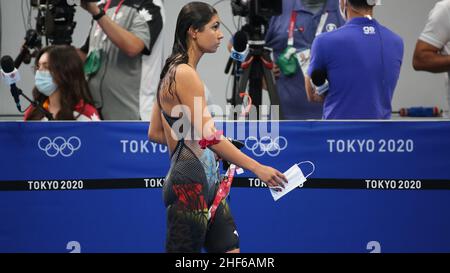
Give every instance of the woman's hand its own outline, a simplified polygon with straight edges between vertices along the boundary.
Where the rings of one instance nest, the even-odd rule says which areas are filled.
[[[261,165],[253,171],[258,177],[270,187],[271,187],[275,188],[280,187],[284,188],[285,187],[283,183],[288,183],[288,182],[284,174],[283,174],[277,170],[271,167],[263,165]]]

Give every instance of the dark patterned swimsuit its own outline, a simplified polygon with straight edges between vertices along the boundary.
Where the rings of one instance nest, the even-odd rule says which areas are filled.
[[[207,252],[225,252],[239,248],[239,239],[234,221],[227,203],[224,199],[218,208],[213,223],[208,222],[208,211],[213,201],[220,179],[214,153],[209,149],[201,149],[198,141],[182,139],[177,144],[170,158],[171,164],[163,186],[163,197],[167,214],[167,229],[166,252],[201,252],[203,247]],[[180,118],[173,118],[162,111],[163,116],[171,127]]]

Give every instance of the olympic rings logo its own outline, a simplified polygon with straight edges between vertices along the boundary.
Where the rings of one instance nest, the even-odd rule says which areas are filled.
[[[45,152],[47,156],[52,157],[56,157],[59,153],[64,157],[69,157],[73,155],[75,151],[79,150],[81,146],[81,140],[77,137],[73,136],[66,140],[64,137],[58,136],[52,140],[48,137],[41,137],[38,142],[39,149]]]
[[[269,155],[273,157],[278,156],[282,150],[286,149],[288,145],[288,142],[286,138],[282,136],[279,136],[274,139],[268,136],[264,136],[259,141],[256,137],[250,136],[245,141],[245,146],[248,150],[252,151],[255,156],[260,157],[267,153]]]

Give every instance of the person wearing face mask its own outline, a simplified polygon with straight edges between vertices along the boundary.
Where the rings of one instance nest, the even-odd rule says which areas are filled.
[[[392,110],[391,103],[399,76],[403,58],[404,46],[402,38],[381,24],[373,18],[373,10],[378,0],[340,0],[340,10],[347,23],[335,32],[322,34],[313,42],[311,57],[311,62],[305,82],[308,100],[315,102],[324,103],[323,119],[390,119]],[[323,75],[327,75],[328,85],[328,91],[319,95],[318,91],[324,86],[314,86],[311,82],[312,74],[319,72]]]
[[[322,106],[308,103],[305,93],[304,76],[309,63],[310,49],[314,39],[322,33],[332,32],[346,23],[339,12],[338,0],[283,0],[283,9],[282,14],[271,18],[266,37],[266,46],[273,49],[274,59],[276,65],[273,71],[276,78],[276,83],[284,118],[289,120],[310,119],[320,119],[322,114]],[[287,52],[293,52],[296,54],[290,54]]]
[[[96,109],[93,105],[93,101],[86,81],[83,69],[83,64],[75,48],[65,45],[54,45],[42,49],[36,58],[35,88],[33,90],[33,94],[34,100],[42,106],[46,110],[52,114],[54,120],[78,120],[82,121],[99,120],[99,116]],[[25,112],[24,120],[48,120],[40,110],[31,105]]]

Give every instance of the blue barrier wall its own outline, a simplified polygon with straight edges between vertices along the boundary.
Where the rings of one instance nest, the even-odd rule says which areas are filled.
[[[244,131],[244,152],[262,162],[284,171],[297,162],[311,160],[317,167],[302,189],[296,189],[275,203],[267,188],[248,171],[235,178],[229,202],[237,224],[242,252],[450,252],[450,122],[436,122],[282,122],[279,126],[279,135],[272,132],[255,135],[264,123],[236,123],[217,124],[226,130],[226,135],[237,138],[237,132]],[[169,164],[167,148],[147,141],[148,123],[138,122],[77,122],[40,123],[4,122],[0,124],[0,252],[164,252],[165,210],[162,201],[161,185]],[[301,165],[303,172],[308,173],[311,169],[306,165]]]

